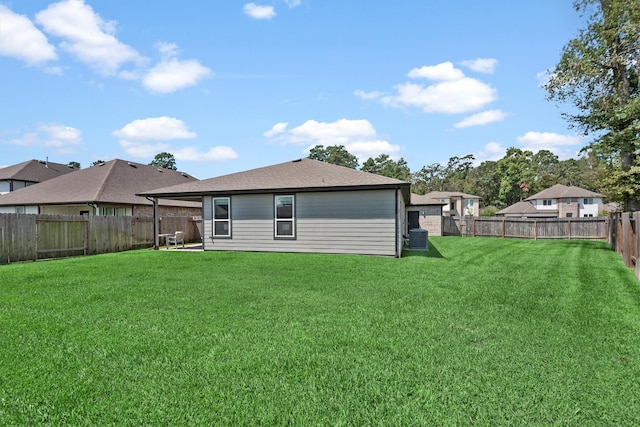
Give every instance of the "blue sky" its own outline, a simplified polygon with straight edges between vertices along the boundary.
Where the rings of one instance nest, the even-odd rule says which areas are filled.
[[[465,0],[443,1],[411,0],[274,0],[266,1],[146,0],[126,1],[98,0],[0,0],[0,167],[38,158],[61,163],[78,160],[84,168],[96,160],[124,159],[148,164],[158,152],[167,151],[175,155],[179,169],[202,179],[305,157],[312,145],[343,145],[361,161],[385,153],[395,159],[404,158],[413,172],[433,163],[446,163],[450,157],[473,154],[478,162],[502,158],[507,147],[554,151],[562,160],[574,156],[589,140],[571,131],[559,114],[566,109],[546,100],[542,85],[546,71],[557,63],[563,46],[583,24],[569,0]]]

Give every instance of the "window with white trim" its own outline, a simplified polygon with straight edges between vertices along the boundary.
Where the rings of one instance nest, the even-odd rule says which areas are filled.
[[[587,198],[583,199],[583,204],[586,205],[593,205],[593,198]]]
[[[230,216],[230,197],[221,197],[219,198],[213,198],[212,205],[213,203],[213,235],[216,237],[231,237]]]
[[[553,200],[551,199],[543,199],[542,204],[544,206],[552,206],[553,202]]]
[[[274,214],[275,224],[275,238],[295,238],[295,199],[294,195],[275,195],[275,210]]]

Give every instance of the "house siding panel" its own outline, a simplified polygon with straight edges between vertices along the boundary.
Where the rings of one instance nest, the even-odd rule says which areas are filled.
[[[274,239],[274,194],[246,195],[231,196],[232,238],[212,238],[211,197],[205,198],[204,223],[206,250],[225,250],[332,253],[384,255],[396,256],[396,215],[395,190],[379,190],[375,191],[356,191],[301,193],[295,193],[296,239]]]

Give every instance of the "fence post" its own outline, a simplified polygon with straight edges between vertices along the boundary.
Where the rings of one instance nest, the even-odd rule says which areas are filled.
[[[622,250],[622,255],[624,262],[627,267],[631,267],[631,257],[630,250],[631,246],[630,237],[630,214],[626,212],[622,214]]]
[[[636,279],[640,280],[640,226],[640,211],[633,213],[633,218],[635,223],[636,229],[635,237],[634,242],[634,253],[636,261]]]

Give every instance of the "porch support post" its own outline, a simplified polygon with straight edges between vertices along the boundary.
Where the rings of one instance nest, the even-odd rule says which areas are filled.
[[[158,211],[159,213],[158,204],[158,198],[154,197],[153,200],[153,233],[154,243],[153,247],[155,250],[159,250],[159,218]]]

